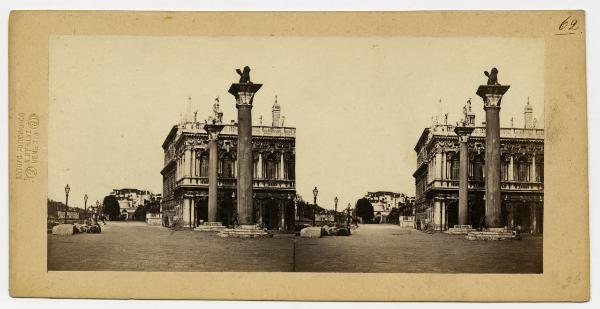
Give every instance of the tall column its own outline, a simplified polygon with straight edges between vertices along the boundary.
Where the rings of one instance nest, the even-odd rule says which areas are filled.
[[[217,222],[218,220],[217,216],[218,208],[218,193],[217,195],[218,187],[218,137],[224,125],[213,123],[215,124],[206,124],[203,128],[207,131],[209,138],[209,155],[208,178],[209,189],[208,196],[208,222]]]
[[[510,86],[496,84],[492,85],[480,85],[476,93],[483,99],[486,116],[486,136],[485,159],[485,196],[486,200],[485,205],[485,213],[487,226],[492,228],[501,227],[501,192],[500,171],[501,167],[500,148],[500,120],[499,116],[501,100],[504,93],[508,90]]]
[[[190,216],[189,218],[190,208],[190,201],[188,198],[184,198],[183,200],[183,204],[181,213],[182,225],[185,227],[191,227]]]
[[[263,165],[262,158],[262,153],[259,153],[257,167],[257,177],[258,179],[262,179],[263,178],[262,165]]]
[[[190,149],[186,149],[185,152],[184,167],[185,175],[183,176],[190,176],[191,174],[191,151]]]
[[[537,207],[536,203],[532,203],[530,206],[531,212],[531,234],[536,234],[537,232]]]
[[[441,230],[441,224],[442,220],[441,213],[441,201],[436,199],[434,202],[433,211],[433,222],[434,230]]]
[[[285,224],[285,205],[284,201],[280,200],[279,200],[278,204],[279,208],[279,218],[280,216],[279,230],[283,231],[286,229]]]
[[[285,179],[285,167],[284,154],[282,153],[281,152],[280,161],[279,167],[280,165],[279,174],[279,179],[281,180]]]
[[[442,160],[441,156],[441,152],[438,148],[438,152],[436,152],[435,156],[435,160],[434,164],[435,168],[435,179],[437,179],[441,178],[441,160]]]
[[[532,162],[530,168],[530,182],[535,182],[536,180],[536,159],[535,161],[536,157],[534,153],[532,157]]]
[[[454,131],[458,135],[459,141],[459,190],[458,225],[468,225],[468,171],[469,167],[468,144],[468,140],[471,133],[473,132],[474,128],[472,127],[462,126],[464,127],[456,127]]]
[[[190,200],[190,218],[191,222],[190,227],[195,227],[196,219],[195,221],[196,216],[195,209],[195,201],[192,197]]]
[[[510,155],[510,160],[508,170],[508,180],[510,181],[514,181],[514,160],[513,155]]]
[[[446,152],[443,152],[441,156],[442,160],[441,169],[441,177],[443,180],[447,179],[447,175],[446,177],[447,171],[447,157]]]
[[[441,217],[442,219],[441,225],[442,223],[441,229],[444,230],[447,228],[447,205],[445,200],[441,201],[442,213]]]
[[[263,84],[252,84],[249,80],[246,82],[232,84],[228,92],[235,96],[238,113],[238,133],[237,158],[238,162],[237,183],[237,204],[238,218],[240,225],[251,225],[255,223],[253,216],[253,196],[252,187],[253,183],[252,132],[252,123],[251,114],[253,99],[255,94]]]

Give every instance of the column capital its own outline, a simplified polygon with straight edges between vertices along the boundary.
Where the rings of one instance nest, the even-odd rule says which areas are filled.
[[[217,140],[218,138],[219,133],[220,133],[224,126],[225,125],[219,124],[207,124],[205,125],[204,126],[204,130],[207,131],[208,135],[209,135],[209,139],[213,140]]]
[[[236,108],[245,107],[252,108],[253,100],[254,96],[258,90],[262,87],[262,84],[256,84],[249,82],[247,83],[233,83],[229,88],[228,92],[234,96],[236,100]]]
[[[460,142],[468,142],[468,139],[471,134],[474,130],[474,127],[466,126],[457,126],[454,130],[458,137]]]
[[[482,98],[484,105],[484,110],[491,109],[500,109],[500,106],[502,97],[507,91],[510,87],[510,85],[480,85],[477,90],[476,94]]]

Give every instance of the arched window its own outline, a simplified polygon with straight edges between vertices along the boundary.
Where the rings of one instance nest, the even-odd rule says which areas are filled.
[[[254,159],[253,160],[253,178],[256,179],[261,178],[260,176],[259,178],[258,171],[258,159],[256,158]]]
[[[515,165],[516,171],[517,181],[525,182],[529,182],[530,164],[525,156],[521,156],[517,161],[517,164]]]
[[[504,181],[508,181],[509,168],[510,164],[510,158],[506,156],[502,156],[504,157],[501,157],[501,180]]]
[[[483,155],[476,155],[470,164],[471,168],[470,175],[471,179],[477,181],[483,181],[484,179],[484,160]]]
[[[536,158],[536,177],[535,181],[538,182],[543,182],[544,180],[544,160],[543,156],[539,156],[537,157]]]
[[[278,177],[278,171],[279,163],[278,156],[272,154],[268,156],[267,157],[267,158],[264,164],[265,164],[265,170],[264,168],[265,178],[268,179],[277,179]]]
[[[287,174],[286,177],[286,179],[293,180],[295,180],[295,158],[293,157],[289,157],[286,162],[286,169],[285,169]]]
[[[454,154],[448,158],[449,160],[449,173],[446,173],[449,175],[449,179],[456,180],[460,179],[459,178],[459,171],[460,165],[459,158],[458,154]]]
[[[209,158],[208,154],[205,153],[201,155],[199,160],[200,160],[199,168],[200,170],[199,176],[202,177],[208,177],[208,172]]]
[[[227,178],[233,178],[234,176],[234,161],[230,154],[224,154],[221,159],[221,173],[220,177]]]

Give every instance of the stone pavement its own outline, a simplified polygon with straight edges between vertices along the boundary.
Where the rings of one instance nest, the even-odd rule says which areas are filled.
[[[296,238],[296,271],[311,272],[372,272],[443,273],[542,273],[542,236],[526,237],[522,240],[498,241],[470,241],[465,239],[464,235],[452,235],[441,233],[428,234],[420,231],[402,229],[397,225],[362,225],[349,237],[325,237],[317,239]]]
[[[159,226],[149,226],[141,222],[107,222],[106,226],[102,225],[102,234],[79,234],[68,236],[48,235],[48,270],[70,270],[74,271],[95,270],[128,271],[292,271],[293,240],[289,238],[247,239],[223,239],[215,233],[184,230],[175,231]]]
[[[512,273],[538,273],[542,271],[542,237],[530,237],[520,241],[467,241],[463,235],[429,234],[418,231],[404,230],[394,225],[363,225],[351,236],[332,236],[315,239],[295,237],[279,237],[256,239],[220,238],[216,233],[196,232],[184,230],[176,231],[136,222],[107,222],[100,234],[79,234],[67,236],[48,235],[48,270],[70,270],[74,271],[95,270],[128,271],[275,271],[330,272],[373,272]],[[296,250],[294,255],[294,241]]]

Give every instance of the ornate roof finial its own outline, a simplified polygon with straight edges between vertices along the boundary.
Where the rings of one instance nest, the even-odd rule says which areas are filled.
[[[217,96],[214,100],[213,109],[214,119],[216,123],[222,123],[222,119],[223,113],[220,108],[219,100],[219,96]]]

